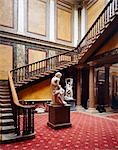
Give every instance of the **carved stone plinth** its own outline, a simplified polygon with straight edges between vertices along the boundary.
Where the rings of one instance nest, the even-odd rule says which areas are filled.
[[[49,116],[48,120],[49,118],[47,125],[54,129],[57,129],[65,127],[69,127],[71,126],[70,119],[70,105],[49,105]]]

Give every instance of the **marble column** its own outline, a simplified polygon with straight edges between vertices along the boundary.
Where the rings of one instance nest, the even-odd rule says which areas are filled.
[[[55,42],[55,26],[54,28],[55,24],[55,1],[54,0],[50,0],[50,15],[49,20],[50,18],[49,32],[49,40],[53,42]]]
[[[81,11],[81,39],[85,36],[86,32],[86,7],[84,5]]]
[[[80,108],[81,104],[81,70],[78,70],[77,81],[77,106],[79,106]]]
[[[78,7],[76,5],[74,8],[74,46],[76,47],[78,43],[78,33],[79,35],[78,31],[79,33],[78,28]]]
[[[20,34],[24,34],[25,20],[24,16],[25,12],[24,14],[25,10],[25,7],[24,0],[18,0],[18,28],[17,33]]]
[[[94,108],[95,104],[95,99],[94,86],[94,67],[92,66],[90,66],[89,75],[89,108]]]

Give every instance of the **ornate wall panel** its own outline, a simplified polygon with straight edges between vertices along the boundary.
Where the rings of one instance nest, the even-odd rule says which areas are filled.
[[[55,25],[57,25],[56,30],[57,28],[57,34],[56,36],[58,40],[64,40],[62,41],[72,42],[72,6],[63,2],[64,1],[58,1],[57,6],[57,11],[56,9],[57,16],[56,14],[57,19],[55,20],[57,20],[57,24]]]
[[[8,79],[8,71],[12,70],[13,64],[13,47],[8,45],[0,44],[0,80],[3,80]]]
[[[28,12],[27,11],[28,15],[27,13],[28,17],[28,21],[27,26],[28,32],[29,32],[41,35],[46,36],[46,22],[47,18],[46,20],[47,16],[47,2],[44,0],[28,0],[28,5],[27,3],[28,10],[27,8]]]
[[[87,12],[87,28],[89,29],[94,22],[97,18],[105,6],[105,0],[96,0],[98,1],[94,0],[96,3],[95,2],[92,6],[88,7]]]
[[[14,26],[13,21],[13,16],[14,12],[13,7],[13,2],[15,1],[11,0],[7,1],[9,0],[0,0],[0,25],[11,27],[13,27]]]
[[[17,0],[0,0],[0,28],[3,30],[5,30],[9,32],[10,31],[15,31],[16,33],[17,25]]]
[[[46,58],[46,52],[38,50],[30,49],[28,49],[28,63],[32,63],[38,61],[39,61]]]

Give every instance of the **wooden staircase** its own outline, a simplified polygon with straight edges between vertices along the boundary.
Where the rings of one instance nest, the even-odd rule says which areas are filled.
[[[10,88],[9,81],[5,80],[1,80],[0,83],[0,143],[7,143],[15,141],[19,141],[25,139],[27,139],[35,137],[33,121],[33,113],[30,111],[34,110],[34,107],[30,106],[25,106],[19,105],[19,109],[18,106],[19,102],[16,106],[15,104],[12,99],[13,99]],[[32,124],[28,125],[28,122]],[[32,118],[31,116],[32,114]]]
[[[112,24],[117,24],[116,19],[118,22],[118,0],[111,0],[104,9],[92,26],[78,45],[74,50],[51,57],[34,63],[30,64],[11,70],[8,76],[9,76],[9,83],[8,81],[4,81],[0,82],[0,142],[3,143],[20,139],[20,140],[23,139],[27,138],[34,137],[34,106],[25,106],[19,103],[18,97],[17,96],[16,89],[20,88],[27,85],[28,84],[35,82],[56,72],[64,69],[69,67],[77,65],[84,61],[90,54],[89,53],[90,51],[93,52],[91,48],[95,48],[97,42],[109,29]],[[22,113],[22,118],[24,119],[21,119],[21,115]],[[21,128],[21,122],[23,127]]]

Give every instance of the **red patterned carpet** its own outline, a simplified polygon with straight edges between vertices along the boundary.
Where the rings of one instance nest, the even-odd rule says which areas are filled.
[[[90,115],[89,115],[82,113],[76,112],[72,112],[71,115],[71,119],[72,127],[58,130],[54,130],[48,127],[47,124],[48,117],[47,114],[41,115],[35,115],[35,128],[37,133],[35,139],[9,144],[4,144],[0,145],[0,150],[51,150],[117,150],[118,148],[118,121],[114,121],[106,118],[97,117]]]
[[[118,113],[116,114],[114,114],[106,116],[106,117],[118,120]]]

